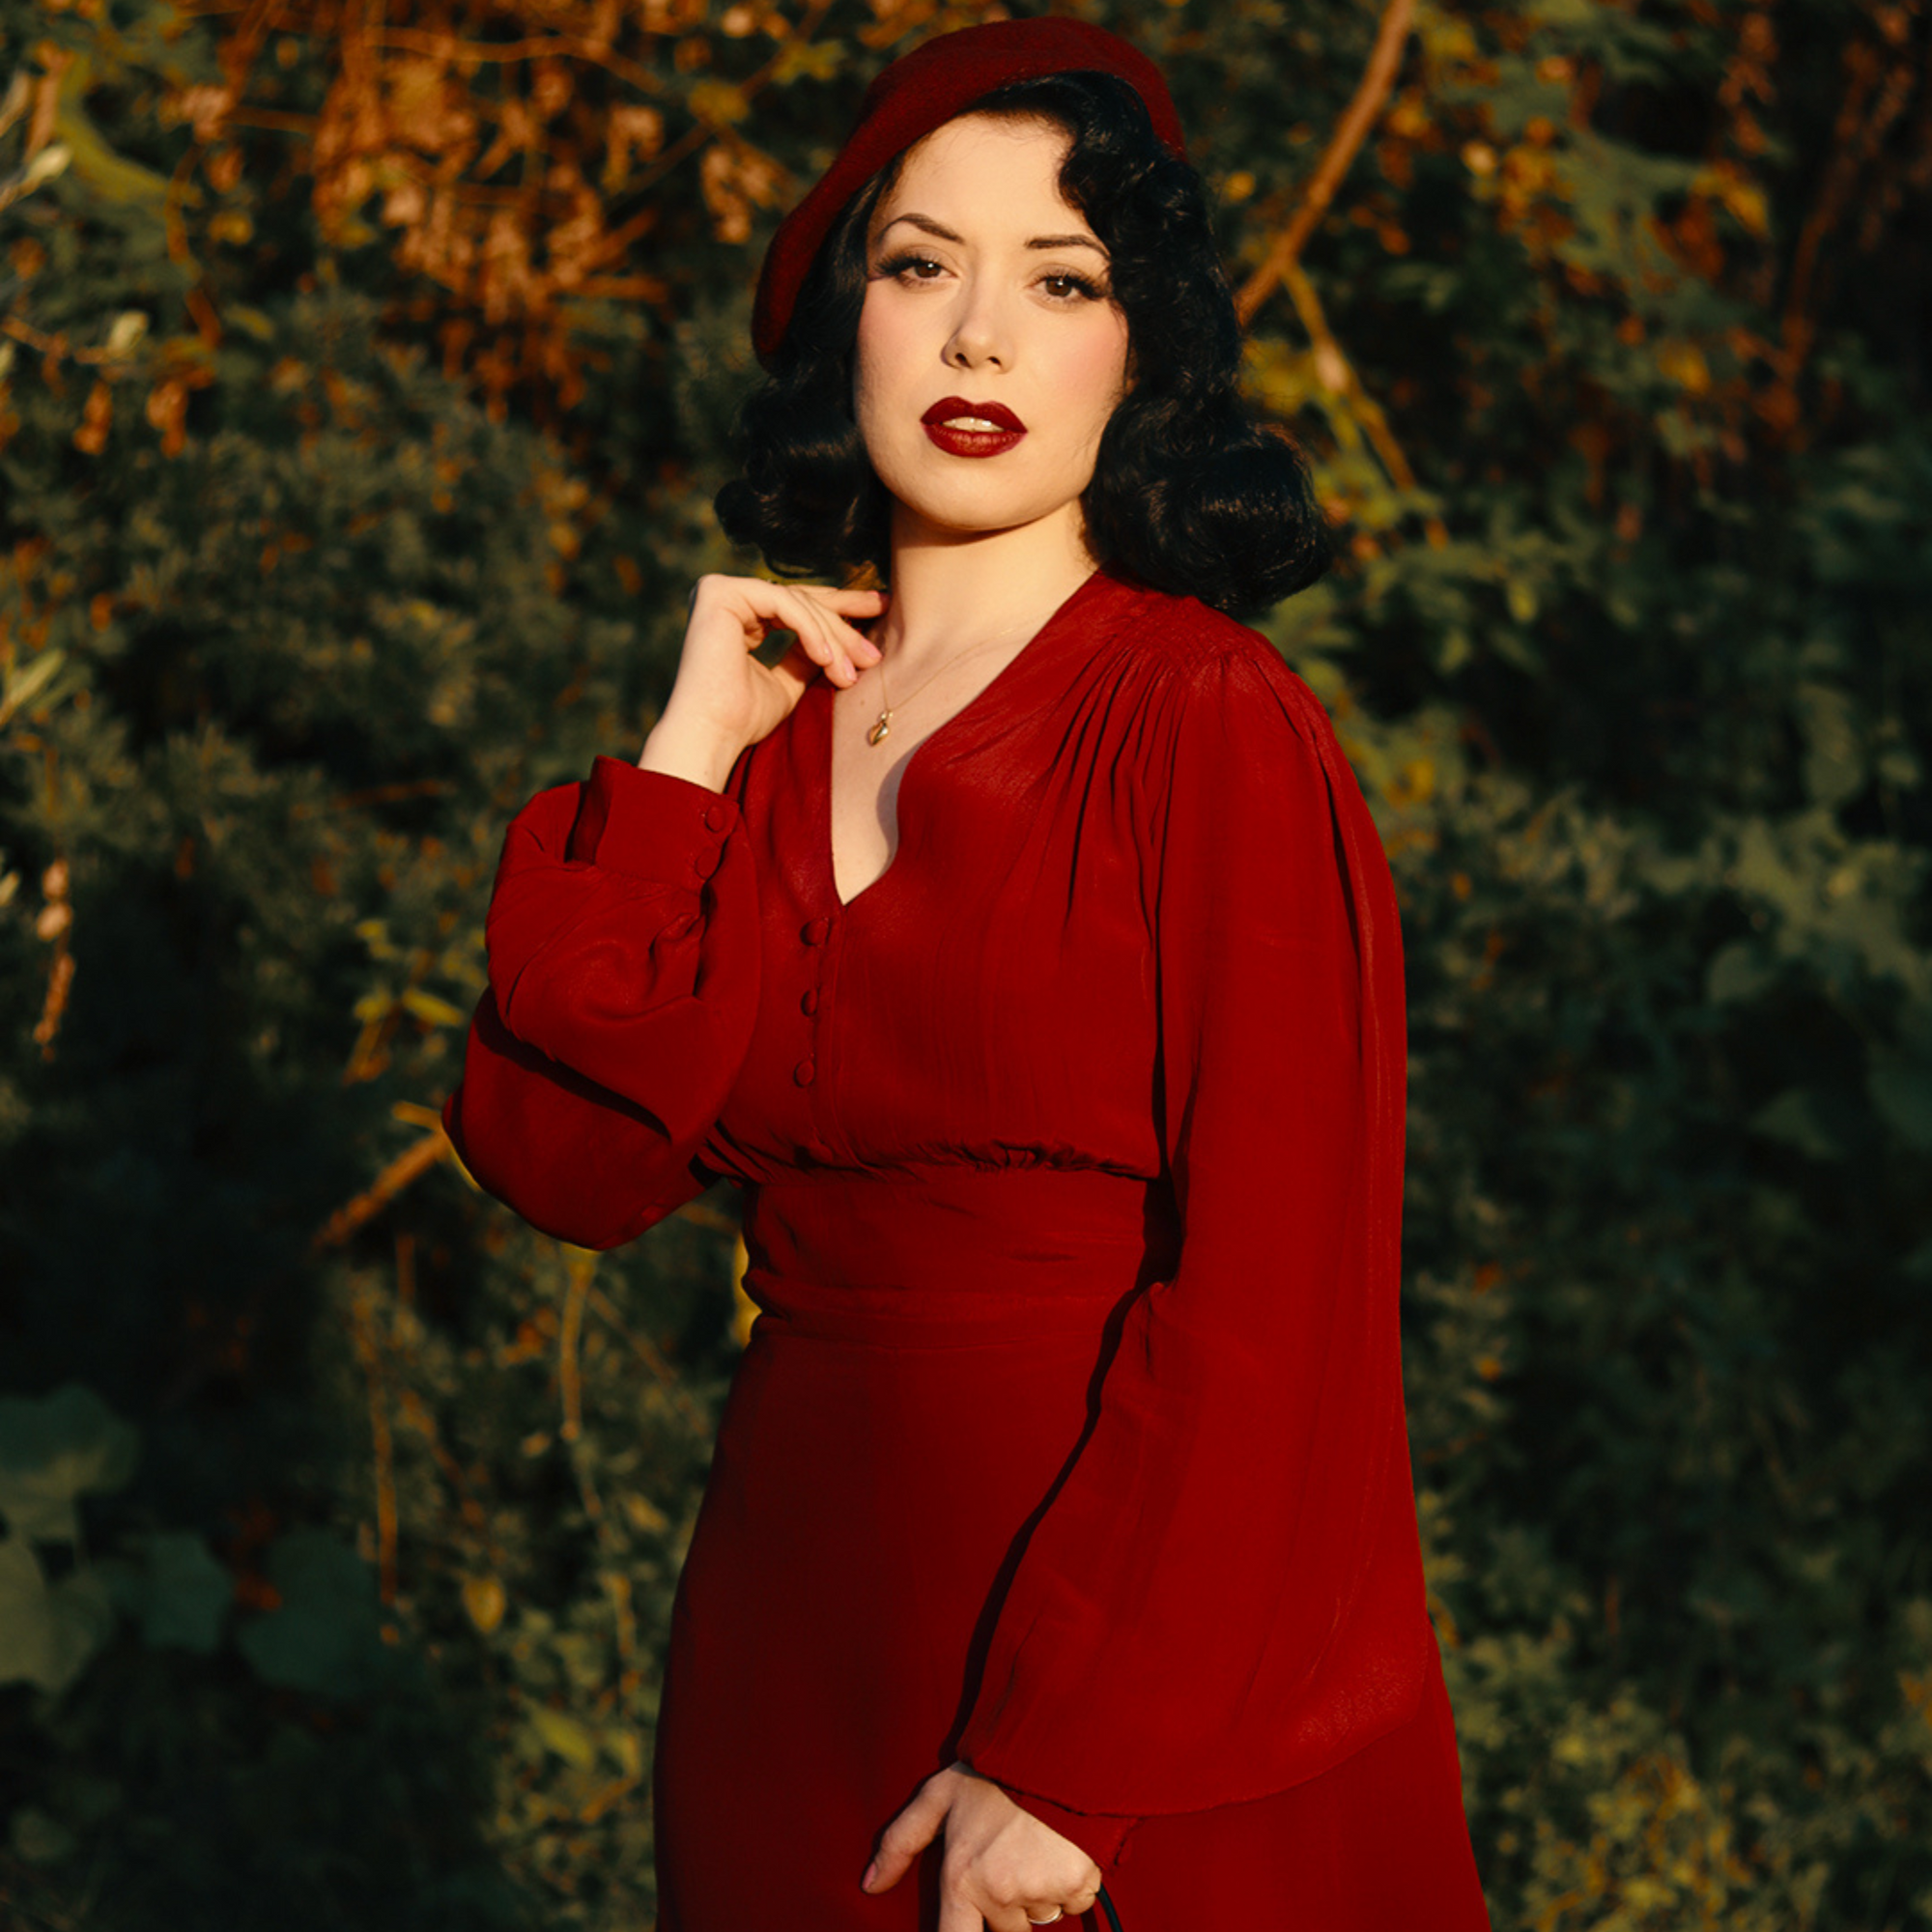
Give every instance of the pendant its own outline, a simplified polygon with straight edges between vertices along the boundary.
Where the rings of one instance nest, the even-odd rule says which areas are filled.
[[[889,734],[890,710],[882,710],[876,723],[867,732],[867,743],[875,747]]]

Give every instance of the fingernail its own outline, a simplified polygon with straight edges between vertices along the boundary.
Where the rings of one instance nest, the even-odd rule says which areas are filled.
[[[878,1867],[875,1860],[867,1868],[862,1880],[862,1889],[869,1890],[876,1876]]]

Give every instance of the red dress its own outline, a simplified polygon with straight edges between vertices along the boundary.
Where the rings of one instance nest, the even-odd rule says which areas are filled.
[[[674,1609],[654,1781],[662,1932],[931,1932],[940,1848],[883,1896],[858,1889],[878,1834],[929,1774],[961,1757],[1097,1859],[1126,1932],[1226,1925],[1297,1932],[1474,1932],[1488,1923],[1463,1818],[1454,1732],[1424,1597],[1400,1382],[1398,1293],[1405,1051],[1397,905],[1375,828],[1320,703],[1262,636],[1205,606],[1095,572],[988,686],[913,752],[898,793],[899,845],[887,872],[846,904],[836,896],[829,838],[831,684],[816,677],[780,728],[739,756],[724,792],[605,758],[587,781],[540,794],[511,826],[488,919],[490,976],[447,1122],[475,1179],[543,1230],[593,1248],[628,1242],[724,1175],[740,1185],[756,1323],[734,1382]]]

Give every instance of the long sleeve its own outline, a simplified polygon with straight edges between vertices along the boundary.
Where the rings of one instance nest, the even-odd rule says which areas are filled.
[[[1394,1728],[1418,1708],[1432,1635],[1426,1615],[1401,1387],[1398,1312],[1406,1047],[1398,908],[1375,827],[1322,709],[1301,681],[1263,649],[1229,648],[1178,670],[1153,721],[1143,811],[1160,1030],[1155,1103],[1182,1229],[1178,1263],[1129,1306],[1086,1440],[1023,1552],[1002,1604],[959,1755],[1108,1866],[1138,1817],[1243,1802],[1302,1782]]]
[[[510,825],[486,919],[489,983],[469,1031],[462,1081],[443,1111],[457,1152],[479,1183],[543,1231],[585,1247],[607,1249],[630,1240],[703,1190],[707,1179],[693,1160],[723,1107],[750,1046],[759,993],[759,933],[754,872],[737,799],[684,779],[599,757],[589,781],[538,794]]]

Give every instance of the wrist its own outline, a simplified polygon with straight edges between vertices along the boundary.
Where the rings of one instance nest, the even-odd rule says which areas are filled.
[[[744,746],[719,734],[716,729],[679,712],[674,702],[668,707],[647,735],[638,764],[639,769],[656,771],[682,778],[721,793]]]

